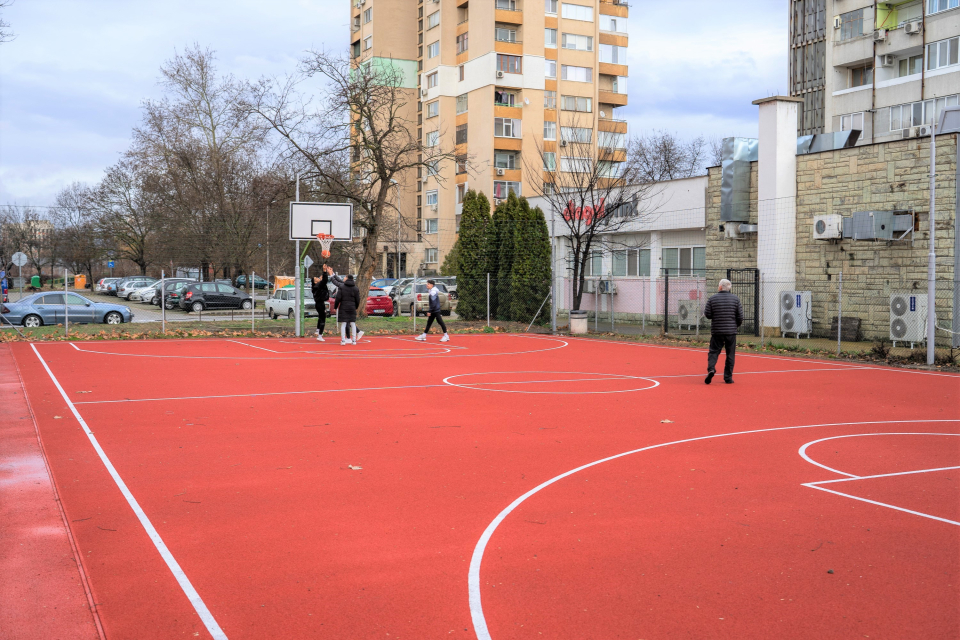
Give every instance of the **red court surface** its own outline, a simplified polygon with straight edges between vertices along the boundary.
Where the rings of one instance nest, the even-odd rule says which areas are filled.
[[[960,633],[960,376],[739,353],[734,385],[704,385],[705,351],[543,336],[462,335],[444,344],[374,336],[355,346],[287,339],[91,342],[12,345],[47,459],[107,638],[625,638],[957,638]]]

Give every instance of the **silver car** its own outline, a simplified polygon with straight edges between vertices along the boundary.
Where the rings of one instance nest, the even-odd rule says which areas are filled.
[[[64,293],[47,292],[30,295],[15,303],[0,304],[0,313],[3,317],[2,324],[18,324],[30,328],[51,325],[63,324],[66,319],[72,323],[94,323],[119,324],[132,321],[134,316],[129,307],[117,304],[94,302],[72,292],[66,293],[68,305],[64,304]]]
[[[122,283],[117,290],[117,297],[121,299],[126,299],[133,293],[138,290],[151,285],[158,281],[155,278],[143,277],[144,278],[130,279]]]
[[[410,315],[414,308],[415,302],[417,315],[426,315],[429,309],[429,295],[425,279],[417,279],[416,293],[413,292],[413,282],[404,285],[395,301],[395,307],[399,315]],[[441,314],[448,317],[451,312],[451,306],[450,297],[444,284],[439,282],[435,285],[439,291],[438,295],[441,307]]]
[[[295,318],[296,298],[296,292],[294,287],[277,289],[265,302],[265,308],[268,316],[275,320],[279,317],[284,316],[290,319]],[[314,317],[318,316],[315,303],[310,290],[304,288],[304,313],[305,317]],[[325,300],[325,312],[329,316],[328,309],[329,303]]]
[[[147,286],[136,290],[127,297],[127,300],[133,302],[141,302],[149,304],[159,287],[159,282]]]

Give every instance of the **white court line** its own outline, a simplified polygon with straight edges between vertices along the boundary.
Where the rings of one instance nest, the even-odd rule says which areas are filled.
[[[421,389],[448,386],[443,384],[433,384],[431,385],[418,385],[382,387],[331,389],[273,392],[200,396],[172,397],[143,398],[91,401],[79,401],[73,404],[104,404],[134,402],[169,401],[176,400],[197,400],[268,396],[289,395],[297,395],[357,391],[372,391],[402,389]]]
[[[262,347],[257,346],[248,344],[237,340],[229,340],[228,338],[227,342],[231,342],[237,344],[250,347],[256,349],[258,349],[272,353],[277,354],[282,353],[277,351],[276,351]]]
[[[586,464],[547,480],[520,496],[498,514],[486,528],[479,539],[472,555],[468,573],[468,590],[469,604],[474,630],[478,640],[492,640],[483,612],[480,589],[480,569],[484,552],[489,541],[501,522],[526,500],[547,487],[582,470],[616,459],[642,452],[674,445],[731,436],[790,430],[826,427],[890,424],[960,422],[956,419],[936,419],[932,420],[900,420],[821,424],[773,428],[709,435],[657,444],[621,453]]]
[[[894,505],[877,501],[871,500],[854,495],[832,490],[819,486],[818,483],[804,483],[803,486],[819,490],[859,501],[896,510],[918,516],[946,523],[960,526],[960,522],[954,521],[929,514],[915,511]],[[845,479],[844,481],[850,481],[855,479]]]
[[[481,372],[453,375],[442,379],[445,384],[455,387],[492,392],[543,395],[589,395],[623,393],[648,390],[659,386],[659,382],[650,378],[613,374],[598,374],[589,372],[556,371],[497,371],[493,372]],[[572,382],[578,380],[541,380],[513,382],[465,383],[455,383],[450,381],[456,378],[471,376],[496,375],[512,375],[525,373],[542,374],[565,374],[603,376],[620,376],[612,379],[623,380],[643,380],[654,383],[649,387],[619,390],[589,391],[572,391],[568,392],[554,391],[532,391],[480,388],[475,385],[482,384],[524,384],[558,382]],[[585,381],[592,381],[600,378],[586,378]]]
[[[201,619],[208,631],[215,640],[228,640],[226,636],[154,527],[122,479],[90,429],[40,354],[35,345],[31,343],[31,347],[85,433],[102,462],[118,487],[186,596]]]
[[[816,440],[807,443],[801,446],[798,453],[804,460],[813,465],[821,468],[829,472],[855,479],[862,477],[835,469],[834,469],[818,462],[809,457],[806,452],[809,447],[818,443],[836,439],[856,437],[903,435],[911,436],[916,435],[955,436],[959,434],[945,433],[929,433],[923,432],[919,433],[909,432],[891,432],[889,433],[872,433],[850,434],[829,437]]]

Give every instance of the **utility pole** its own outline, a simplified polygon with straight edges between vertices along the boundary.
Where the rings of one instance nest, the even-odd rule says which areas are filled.
[[[927,337],[927,365],[933,365],[935,360],[936,314],[936,243],[935,202],[935,140],[937,123],[933,122],[931,129],[930,146],[930,161],[929,180],[930,200],[929,204],[928,265]]]

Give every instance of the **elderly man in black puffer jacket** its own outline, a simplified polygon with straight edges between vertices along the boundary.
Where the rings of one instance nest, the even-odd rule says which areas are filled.
[[[738,297],[731,293],[731,282],[726,279],[722,279],[719,284],[719,292],[709,299],[704,309],[704,316],[711,321],[711,338],[708,356],[708,374],[705,380],[705,384],[710,384],[716,372],[716,365],[721,349],[725,349],[724,381],[728,384],[733,384],[733,376],[737,331],[743,320],[743,307]]]

